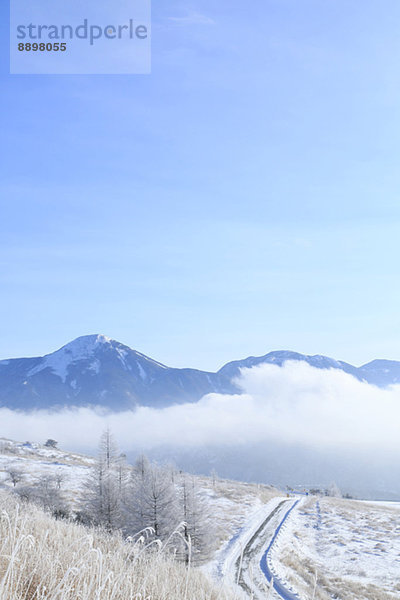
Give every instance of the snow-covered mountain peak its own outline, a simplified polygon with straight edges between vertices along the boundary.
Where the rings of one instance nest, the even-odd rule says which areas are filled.
[[[61,348],[58,352],[64,351],[72,356],[77,356],[79,360],[82,355],[88,356],[87,355],[92,353],[100,346],[106,345],[111,346],[119,343],[102,334],[94,334],[90,335],[81,336],[70,342]]]
[[[107,378],[111,372],[117,372],[120,368],[131,377],[136,375],[143,382],[152,380],[155,375],[154,371],[169,370],[165,366],[117,341],[101,334],[93,334],[79,337],[52,353],[35,359],[35,363],[31,365],[25,376],[26,381],[32,377],[45,371],[51,375],[59,377],[62,383],[67,385],[74,390],[81,390],[81,386],[78,382],[82,377],[91,378],[95,375]],[[107,393],[105,387],[101,393]]]
[[[71,364],[84,360],[88,360],[94,358],[98,350],[103,350],[107,348],[113,349],[116,346],[122,346],[122,345],[101,334],[93,334],[79,337],[56,351],[43,357],[40,363],[28,372],[29,377],[38,373],[45,369],[50,368],[54,374],[58,376],[65,382],[68,374],[68,370]],[[99,363],[96,360],[96,365]]]

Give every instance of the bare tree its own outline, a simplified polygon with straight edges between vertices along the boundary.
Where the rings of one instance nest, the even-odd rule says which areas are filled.
[[[342,496],[342,494],[339,488],[335,482],[332,482],[326,490],[325,494],[328,496],[339,498],[343,497]]]
[[[146,456],[142,454],[137,459],[132,471],[128,495],[126,503],[126,509],[128,517],[127,522],[127,530],[131,535],[143,531],[148,526],[146,496],[149,482],[151,467],[150,463]]]
[[[63,482],[64,482],[66,478],[64,473],[60,470],[59,470],[55,473],[54,478],[55,482],[58,490],[60,490]]]
[[[145,514],[148,524],[154,531],[155,537],[164,540],[170,536],[179,524],[179,518],[176,493],[168,471],[157,465],[152,465],[145,496]]]
[[[183,532],[184,544],[181,553],[187,565],[190,560],[196,564],[206,559],[212,551],[213,547],[213,539],[211,533],[212,529],[209,516],[209,507],[201,493],[194,478],[183,473],[181,480],[180,491],[180,501],[181,515],[184,525]]]
[[[9,478],[10,479],[12,483],[14,488],[24,479],[24,473],[17,469],[13,469],[11,468],[7,470],[8,479]]]
[[[210,473],[210,477],[212,478],[212,484],[215,489],[216,481],[218,480],[218,476],[217,471],[213,468]]]
[[[68,516],[69,512],[66,501],[59,488],[55,477],[51,475],[42,475],[35,483],[32,487],[32,494],[31,498],[45,508],[51,511],[54,516],[59,517],[64,517]]]
[[[151,527],[155,537],[164,541],[170,537],[179,524],[179,517],[178,500],[175,487],[172,480],[170,469],[151,464],[146,457],[142,455],[138,459],[134,467],[132,475],[131,492],[128,508],[130,533],[133,534]]]
[[[84,515],[94,524],[101,525],[110,530],[122,527],[124,523],[123,499],[125,493],[126,477],[124,473],[124,463],[110,430],[106,429],[100,439],[98,456],[91,474],[85,484],[81,503]]]

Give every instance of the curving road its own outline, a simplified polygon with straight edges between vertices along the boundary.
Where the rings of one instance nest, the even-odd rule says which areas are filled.
[[[260,546],[264,545],[266,530],[270,528],[270,524],[286,505],[288,501],[283,499],[262,522],[244,547],[242,553],[237,558],[235,564],[235,578],[238,585],[249,595],[254,595],[256,591],[261,591],[257,585],[251,572],[251,564],[257,554],[260,550]]]

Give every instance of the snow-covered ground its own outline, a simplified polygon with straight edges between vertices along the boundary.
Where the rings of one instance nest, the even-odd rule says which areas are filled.
[[[367,503],[340,499],[311,497],[300,505],[292,514],[278,540],[273,557],[273,564],[280,579],[289,582],[303,600],[326,600],[336,598],[343,600],[391,600],[400,598],[400,518],[398,506],[389,506],[385,503]]]
[[[34,442],[17,442],[0,438],[0,483],[11,488],[13,485],[9,475],[10,471],[16,471],[21,474],[22,479],[17,485],[30,485],[42,477],[49,476],[57,478],[61,489],[73,507],[79,497],[82,486],[87,478],[94,463],[94,458],[74,453],[65,452],[56,448],[49,448]]]
[[[388,502],[368,502],[311,496],[302,498],[291,512],[270,551],[269,563],[276,579],[282,582],[291,590],[295,590],[301,600],[400,600],[400,503]],[[260,568],[260,561],[286,513],[299,497],[290,498],[270,486],[249,484],[206,477],[197,477],[199,491],[209,504],[210,512],[214,518],[216,553],[203,569],[209,576],[234,590],[237,598],[265,598],[267,581]],[[45,476],[60,477],[61,487],[73,507],[94,463],[93,458],[48,447],[35,443],[20,443],[0,438],[0,486],[13,487],[9,472],[17,471],[23,474],[23,480],[16,485],[30,484]],[[272,592],[269,599],[278,600],[279,594]]]
[[[290,507],[294,506],[269,551],[268,565],[273,574],[275,585],[282,584],[282,596],[272,589],[268,598],[276,600],[283,598],[298,598],[302,600],[392,600],[400,598],[400,505],[396,503],[366,502],[329,498],[307,497],[290,499],[275,497],[260,509],[248,513],[245,524],[217,554],[209,569],[214,578],[219,578],[229,584],[239,598],[266,598],[268,581],[260,568],[260,560],[265,561],[265,553]]]
[[[224,553],[227,545],[232,545],[232,539],[243,535],[251,523],[257,523],[261,517],[266,503],[281,494],[276,488],[264,485],[260,485],[220,479],[213,482],[210,477],[196,477],[201,492],[208,500],[214,519],[217,524],[218,552]]]

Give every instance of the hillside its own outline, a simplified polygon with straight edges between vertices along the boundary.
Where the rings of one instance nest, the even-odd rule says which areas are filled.
[[[48,599],[73,600],[81,596],[86,600],[145,597],[149,600],[223,600],[263,598],[269,588],[272,599],[329,600],[339,597],[348,600],[396,600],[400,591],[398,525],[400,512],[398,503],[366,502],[321,496],[288,495],[266,486],[222,480],[217,477],[195,477],[198,493],[206,503],[212,520],[213,553],[201,568],[190,566],[188,571],[181,561],[174,560],[169,545],[151,546],[152,551],[145,550],[142,543],[125,541],[121,535],[83,526],[68,520],[56,520],[38,506],[23,502],[17,509],[17,498],[10,491],[24,485],[37,486],[41,479],[62,475],[60,485],[72,509],[77,509],[84,482],[96,464],[94,458],[45,447],[37,443],[22,443],[2,439],[0,444],[0,508],[2,515],[0,523],[0,597],[4,600]],[[24,478],[14,484],[7,474],[17,469]]]
[[[57,448],[48,448],[39,443],[27,442],[23,443],[0,438],[0,489],[18,491],[20,487],[37,485],[44,479],[49,478],[57,481],[69,507],[74,511],[78,509],[83,487],[90,476],[95,464],[95,458],[75,453],[66,452]],[[278,490],[270,486],[258,484],[244,483],[213,477],[195,476],[201,495],[211,507],[215,528],[214,537],[218,540],[217,547],[230,538],[236,529],[242,527],[251,514],[258,511],[263,502],[279,494]],[[9,473],[16,472],[21,476],[15,487]]]

